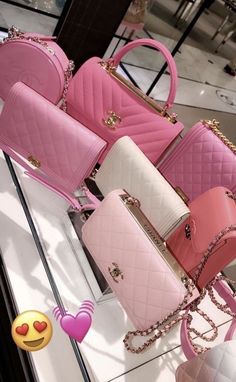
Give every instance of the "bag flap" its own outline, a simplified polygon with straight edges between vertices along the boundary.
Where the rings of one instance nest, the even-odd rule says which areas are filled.
[[[211,242],[218,233],[224,228],[236,223],[236,204],[234,200],[228,196],[228,193],[232,194],[231,191],[224,187],[217,187],[207,191],[201,195],[190,204],[190,221],[191,241],[194,251],[200,253],[205,252]]]
[[[99,157],[101,152],[106,145],[104,141],[78,122],[74,120],[64,112],[31,89],[22,83],[16,83],[12,88],[6,101],[0,119],[0,140],[26,159],[32,164],[43,172],[53,181],[59,184],[69,192],[73,192],[83,181],[85,177],[89,176]]]
[[[131,138],[126,136],[119,139],[112,147],[104,160],[95,177],[96,184],[103,194],[105,196],[114,189],[120,188],[124,189],[131,195],[139,200],[143,211],[160,235],[166,239],[170,234],[182,221],[188,217],[189,213],[189,209],[180,197],[155,167],[147,158]]]

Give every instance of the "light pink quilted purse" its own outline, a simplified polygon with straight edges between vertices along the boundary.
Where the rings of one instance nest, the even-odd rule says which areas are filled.
[[[99,160],[101,162],[115,141],[125,135],[129,136],[139,147],[150,160],[155,164],[168,147],[178,136],[183,129],[183,123],[177,122],[175,114],[169,115],[166,111],[172,107],[175,98],[177,78],[177,72],[175,62],[168,49],[161,43],[151,39],[139,39],[129,43],[123,47],[110,59],[105,61],[98,57],[94,57],[85,62],[79,69],[70,83],[67,97],[68,113],[104,139],[108,144],[107,149]],[[134,48],[142,45],[148,45],[160,51],[167,61],[170,73],[170,89],[167,101],[163,108],[124,78],[117,72],[117,68],[123,56],[128,52]]]
[[[74,195],[76,188],[81,185],[84,179],[89,176],[106,144],[103,140],[50,102],[23,83],[18,82],[11,89],[4,105],[0,118],[0,148],[14,159],[27,170],[27,174],[36,179],[57,193],[68,201],[75,208],[80,209],[80,205]]]
[[[176,372],[176,382],[232,382],[236,381],[236,341],[232,340],[218,345],[204,353],[199,355],[191,360],[183,363],[178,368]]]
[[[192,281],[172,255],[157,232],[142,212],[138,200],[129,196],[124,190],[116,190],[109,193],[88,219],[82,228],[82,239],[91,254],[111,287],[138,331],[128,333],[124,341],[127,350],[137,353],[141,352],[184,317],[180,316],[170,323],[170,320],[174,317],[192,301],[196,299],[199,295],[198,291]],[[130,340],[134,335],[146,335],[155,331],[155,335],[141,346],[136,348],[131,345]],[[166,329],[159,332],[159,327],[169,321]]]
[[[33,33],[22,33],[16,27],[11,27],[8,33],[8,37],[4,39],[0,47],[0,97],[5,100],[11,87],[17,82],[22,82],[35,90],[49,100],[56,104],[63,98],[63,109],[66,110],[65,98],[74,65],[73,61],[69,61],[67,57],[63,51],[54,40],[55,38],[51,36],[46,36]]]
[[[204,192],[216,186],[223,186],[229,188],[232,192],[236,192],[236,148],[218,129],[218,122],[214,121],[202,121],[193,126],[183,139],[165,159],[159,169],[173,187],[180,187],[191,201]]]

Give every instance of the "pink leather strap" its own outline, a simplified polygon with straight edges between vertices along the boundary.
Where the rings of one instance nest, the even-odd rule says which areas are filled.
[[[181,338],[181,343],[183,351],[187,359],[189,360],[193,358],[198,355],[194,350],[190,341],[189,342],[187,327],[187,315],[189,311],[187,308],[186,313],[186,318],[183,318],[181,326],[180,336]],[[233,296],[231,290],[226,285],[223,281],[217,281],[214,286],[215,289],[220,296],[229,306],[232,312],[236,313],[236,301]],[[234,334],[236,327],[236,319],[233,319],[229,328],[225,336],[224,341],[226,341],[231,340]]]
[[[108,61],[113,63],[113,65],[118,66],[122,58],[127,52],[136,47],[146,45],[155,48],[160,51],[166,60],[169,68],[170,74],[170,89],[168,97],[165,106],[167,108],[171,108],[173,105],[175,99],[177,83],[177,70],[175,62],[169,50],[161,43],[151,39],[138,39],[131,42],[124,46]]]
[[[6,153],[24,168],[26,169],[25,173],[33,179],[36,180],[54,192],[61,197],[68,201],[71,206],[81,212],[88,209],[92,210],[97,208],[100,202],[87,188],[83,188],[87,197],[92,203],[81,206],[77,199],[71,194],[65,190],[60,186],[58,186],[50,181],[46,176],[39,172],[37,172],[33,169],[16,153],[8,146],[1,142],[0,141],[0,146],[2,150]]]

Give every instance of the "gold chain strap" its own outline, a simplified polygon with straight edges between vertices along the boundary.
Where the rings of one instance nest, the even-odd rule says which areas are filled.
[[[186,314],[180,315],[168,323],[168,321],[178,314],[187,304],[188,300],[192,295],[192,291],[200,277],[209,258],[212,254],[215,247],[222,238],[223,236],[232,231],[236,230],[236,224],[222,230],[212,241],[209,245],[195,273],[194,282],[189,279],[186,285],[187,292],[182,302],[178,305],[177,309],[168,315],[162,320],[157,322],[146,330],[129,331],[126,335],[123,341],[126,348],[130,352],[138,354],[148,348],[151,344],[164,335],[173,327],[184,318],[187,318],[188,337],[194,349],[197,353],[201,353],[209,349],[199,346],[201,345],[194,344],[190,334],[192,332],[201,338],[206,341],[212,341],[218,336],[218,331],[215,324],[208,316],[208,315],[198,308],[198,306],[205,296],[207,290],[203,289],[200,293],[200,297],[190,304],[190,310],[199,314],[209,323],[213,330],[213,334],[211,337],[207,337],[195,329],[191,327],[192,318],[190,314]],[[158,331],[142,345],[137,347],[131,345],[132,338],[136,336],[147,336],[155,331]],[[235,317],[234,312],[231,316]],[[221,309],[225,309],[223,305]],[[207,285],[206,289],[209,289]]]
[[[200,122],[205,126],[209,128],[224,144],[235,154],[236,154],[236,146],[222,133],[219,129],[219,122],[214,119],[212,120],[201,120]]]
[[[48,45],[46,41],[43,41],[40,37],[34,36],[27,36],[17,28],[13,25],[8,31],[8,37],[7,37],[3,39],[3,43],[14,40],[20,40],[18,39],[32,41],[39,44],[43,47],[50,53],[54,55],[54,50]],[[69,81],[72,75],[72,71],[74,70],[74,62],[71,60],[69,60],[67,68],[64,71],[64,86],[62,95],[62,99],[61,106],[62,110],[66,112],[67,108],[66,101],[66,97],[68,90],[69,85]]]

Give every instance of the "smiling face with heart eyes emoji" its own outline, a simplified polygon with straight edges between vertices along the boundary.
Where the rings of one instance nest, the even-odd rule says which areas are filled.
[[[25,311],[16,317],[12,325],[11,333],[14,341],[18,347],[24,350],[29,351],[35,351],[39,350],[43,348],[48,344],[51,339],[53,330],[52,329],[52,325],[48,317],[44,314],[38,311]]]

